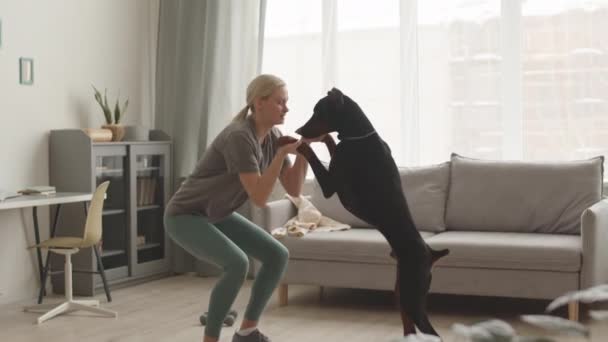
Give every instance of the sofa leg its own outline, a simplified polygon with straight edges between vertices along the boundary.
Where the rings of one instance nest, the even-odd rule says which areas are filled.
[[[575,321],[579,321],[579,303],[578,301],[568,302],[568,316],[569,320]]]
[[[280,284],[279,287],[279,306],[287,306],[288,302],[288,285],[286,284]]]

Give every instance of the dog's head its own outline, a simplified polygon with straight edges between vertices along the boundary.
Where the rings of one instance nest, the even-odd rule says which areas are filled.
[[[312,116],[304,125],[295,131],[304,138],[315,138],[328,133],[339,131],[347,118],[352,113],[357,113],[361,111],[358,105],[351,99],[336,88],[332,88],[325,97],[319,100],[315,106]]]

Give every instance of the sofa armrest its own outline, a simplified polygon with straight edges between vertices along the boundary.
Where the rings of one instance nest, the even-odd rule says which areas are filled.
[[[608,200],[602,200],[584,211],[581,217],[581,232],[583,260],[581,275],[581,288],[585,289],[600,284],[608,283],[608,252]]]
[[[254,208],[252,215],[253,222],[269,232],[273,229],[283,226],[287,221],[297,215],[297,211],[296,208],[290,200],[286,199],[276,200],[277,201],[268,202],[266,206],[262,208]]]

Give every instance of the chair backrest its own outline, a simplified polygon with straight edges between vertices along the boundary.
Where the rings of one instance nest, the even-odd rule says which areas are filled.
[[[95,191],[92,198],[86,220],[84,231],[82,247],[89,247],[95,245],[101,240],[102,234],[102,219],[103,205],[106,192],[110,182],[106,181],[99,185]]]

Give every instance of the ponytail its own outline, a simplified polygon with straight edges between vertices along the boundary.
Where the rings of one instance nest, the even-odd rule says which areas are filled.
[[[247,105],[233,118],[233,122],[241,121],[246,119],[249,109],[249,105]]]

